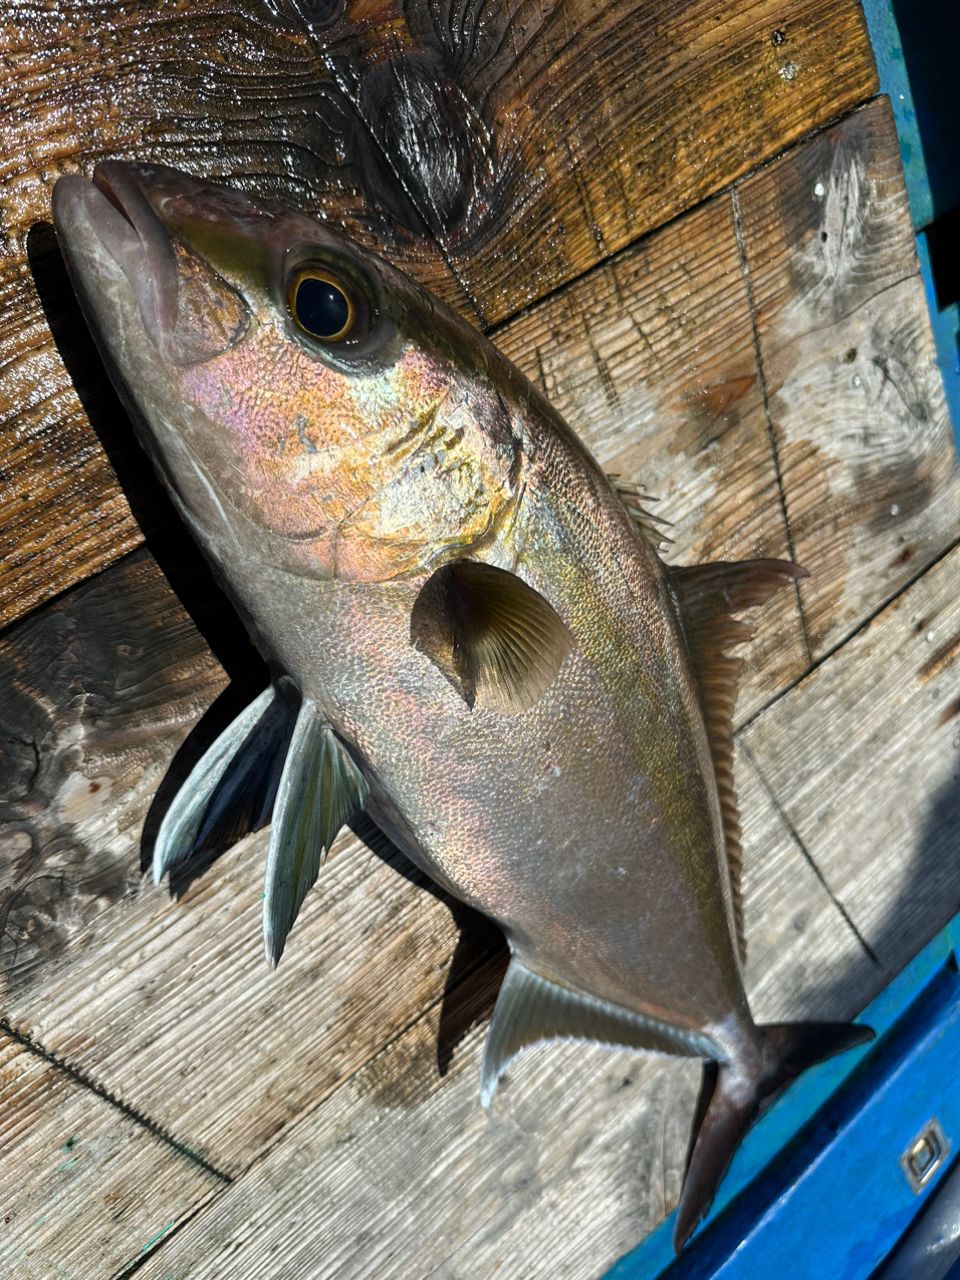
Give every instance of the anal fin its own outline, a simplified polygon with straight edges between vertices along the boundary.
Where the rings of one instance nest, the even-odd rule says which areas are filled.
[[[314,703],[305,697],[301,704],[277,793],[267,859],[263,913],[264,940],[268,962],[278,964],[289,932],[329,850],[343,824],[366,803],[368,788],[363,776]]]
[[[514,954],[511,960],[499,994],[485,1045],[481,1075],[481,1101],[485,1107],[491,1103],[500,1077],[510,1061],[525,1048],[540,1042],[561,1038],[574,1038],[612,1046],[630,1047],[659,1053],[691,1057],[716,1057],[717,1048],[707,1035],[682,1030],[556,983],[535,973]]]
[[[679,602],[683,626],[697,679],[715,773],[722,817],[740,960],[745,959],[746,947],[740,886],[742,871],[741,828],[733,778],[733,715],[743,663],[741,658],[730,656],[729,650],[753,637],[752,628],[732,615],[763,604],[775,591],[807,576],[806,571],[789,561],[759,560],[742,562],[718,562],[688,567],[671,567],[670,574]]]

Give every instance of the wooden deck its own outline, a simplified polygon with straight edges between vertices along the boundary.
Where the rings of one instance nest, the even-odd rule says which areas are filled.
[[[140,876],[141,830],[156,828],[155,793],[173,759],[179,774],[262,676],[250,650],[139,456],[85,339],[47,229],[52,179],[103,154],[147,155],[234,175],[322,206],[474,316],[554,401],[610,470],[642,480],[674,527],[670,560],[794,556],[812,575],[762,615],[738,711],[736,774],[743,812],[749,993],[760,1020],[852,1016],[960,906],[960,473],[943,404],[889,107],[879,98],[857,5],[800,0],[787,24],[768,0],[728,8],[690,0],[666,20],[658,3],[512,5],[512,19],[478,23],[479,5],[422,7],[419,24],[391,3],[283,0],[226,19],[213,0],[156,14],[146,1],[117,6],[65,42],[74,8],[7,9],[0,37],[8,71],[0,96],[0,607],[0,1056],[0,1272],[17,1280],[238,1280],[415,1277],[593,1280],[669,1211],[677,1196],[698,1075],[697,1065],[567,1044],[539,1047],[512,1068],[490,1114],[478,1105],[479,1054],[505,959],[496,929],[429,887],[397,854],[345,832],[310,897],[277,974],[265,969],[259,936],[264,836],[247,838],[174,901]],[[395,143],[388,118],[371,111],[386,49],[407,68],[411,101],[448,108],[445,136],[464,142],[464,192],[418,190],[399,167],[377,170],[368,148]]]

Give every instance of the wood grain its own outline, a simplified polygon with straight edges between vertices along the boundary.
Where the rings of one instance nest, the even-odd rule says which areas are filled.
[[[9,1280],[85,1280],[110,1276],[155,1246],[173,1226],[225,1184],[130,1117],[0,1031],[0,1268]]]
[[[557,1044],[534,1049],[513,1065],[489,1114],[477,1104],[482,1031],[479,1027],[466,1038],[445,1081],[423,1082],[419,1064],[431,1057],[436,1037],[435,1013],[429,1012],[331,1096],[320,1109],[285,1132],[267,1156],[146,1261],[143,1280],[219,1280],[226,1255],[238,1276],[328,1278],[495,1275],[511,1280],[554,1274],[569,1280],[593,1280],[661,1219],[677,1199],[699,1075],[697,1064],[581,1045]],[[750,983],[755,1009],[762,1018],[847,1017],[874,991],[879,977],[774,811],[755,775],[737,762],[746,803],[747,917],[751,941]],[[486,991],[468,991],[470,997],[493,994],[496,975],[490,973]],[[318,1208],[305,1216],[304,1202]]]
[[[888,971],[900,968],[960,907],[960,592],[960,552],[955,548],[833,656],[745,731],[744,740],[802,843],[873,952]]]
[[[871,104],[747,180],[735,192],[754,303],[765,388],[796,559],[812,573],[800,588],[812,654],[823,655],[926,566],[960,533],[960,474],[917,263],[898,143],[889,105],[884,98]]]
[[[876,79],[859,5],[803,0],[785,21],[773,0],[755,0],[717,21],[709,0],[691,0],[667,9],[656,0],[615,4],[581,0],[404,4],[387,0],[251,0],[226,12],[215,0],[110,3],[96,8],[65,3],[40,8],[0,3],[0,250],[0,622],[16,617],[137,545],[142,534],[118,490],[114,467],[129,497],[145,468],[131,457],[128,428],[86,339],[50,234],[50,195],[55,178],[106,157],[154,159],[294,201],[382,251],[461,309],[488,323],[506,318],[873,92]]]

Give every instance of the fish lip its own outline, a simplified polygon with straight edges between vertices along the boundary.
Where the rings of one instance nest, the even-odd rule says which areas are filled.
[[[109,160],[96,166],[91,181],[74,174],[59,179],[53,193],[54,221],[75,279],[85,296],[91,288],[79,261],[94,243],[107,253],[122,273],[137,302],[147,335],[162,349],[164,336],[175,331],[178,305],[178,272],[170,234],[148,197],[145,166]]]

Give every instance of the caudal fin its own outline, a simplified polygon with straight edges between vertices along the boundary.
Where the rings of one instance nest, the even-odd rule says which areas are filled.
[[[707,1063],[694,1129],[691,1148],[674,1230],[674,1247],[678,1253],[708,1211],[719,1184],[739,1144],[755,1118],[796,1077],[808,1067],[873,1039],[871,1028],[855,1024],[814,1022],[798,1024],[772,1024],[759,1028],[765,1039],[765,1068],[755,1076],[733,1065]]]

